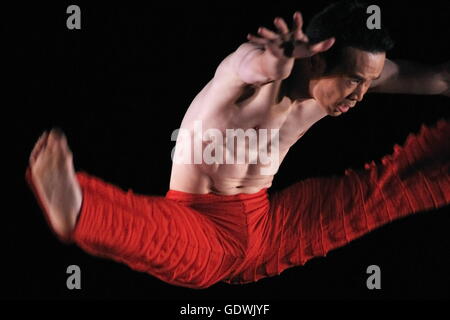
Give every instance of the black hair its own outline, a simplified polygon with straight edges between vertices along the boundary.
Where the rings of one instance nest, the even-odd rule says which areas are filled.
[[[380,29],[369,29],[367,26],[367,19],[371,16],[367,12],[368,4],[362,1],[354,0],[343,0],[331,4],[313,17],[305,30],[311,44],[317,43],[331,37],[335,37],[335,43],[329,50],[322,53],[325,57],[327,62],[327,71],[336,66],[341,60],[341,56],[342,50],[346,47],[352,47],[373,53],[379,53],[388,51],[394,46],[394,42],[390,36],[386,27],[382,23]]]

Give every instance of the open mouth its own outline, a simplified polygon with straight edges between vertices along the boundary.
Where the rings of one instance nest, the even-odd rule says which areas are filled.
[[[337,106],[337,108],[340,112],[344,113],[348,111],[350,108],[350,106],[345,104],[341,104]]]
[[[336,109],[341,112],[343,113],[347,112],[350,108],[354,107],[356,103],[348,102],[345,102],[337,104]]]

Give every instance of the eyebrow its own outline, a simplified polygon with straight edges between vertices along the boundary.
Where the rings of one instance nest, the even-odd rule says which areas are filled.
[[[355,78],[359,80],[366,81],[367,79],[359,75],[355,74],[349,74],[350,77]],[[377,80],[381,77],[381,73],[378,77],[371,79],[373,80]]]

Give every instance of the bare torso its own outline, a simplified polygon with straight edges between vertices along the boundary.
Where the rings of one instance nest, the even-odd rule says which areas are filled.
[[[225,137],[225,129],[253,129],[257,132],[262,129],[267,129],[270,138],[270,130],[279,129],[279,159],[275,165],[273,163],[269,175],[261,170],[271,166],[259,162],[250,164],[247,157],[244,164],[234,163],[218,163],[208,164],[203,161],[199,163],[173,163],[170,184],[170,189],[197,194],[213,193],[225,195],[231,195],[241,193],[255,193],[262,189],[270,187],[275,173],[291,146],[302,137],[311,126],[325,115],[315,100],[311,99],[293,101],[281,92],[282,81],[276,81],[260,86],[235,86],[233,81],[212,79],[195,98],[188,109],[181,124],[180,128],[193,134],[195,122],[201,121],[203,133],[210,128],[215,128],[221,131]],[[232,153],[239,152],[238,144]],[[247,143],[244,148],[249,148]]]

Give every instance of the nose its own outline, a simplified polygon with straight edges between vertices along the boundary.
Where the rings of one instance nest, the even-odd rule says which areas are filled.
[[[355,90],[350,97],[353,100],[357,100],[355,101],[361,102],[364,96],[368,89],[368,87],[361,85],[359,85]]]

